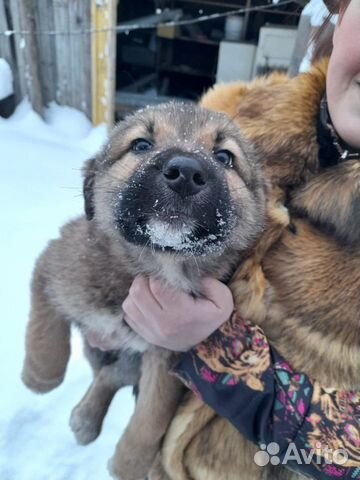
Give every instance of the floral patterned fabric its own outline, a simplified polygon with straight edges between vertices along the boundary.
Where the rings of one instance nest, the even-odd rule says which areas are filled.
[[[311,380],[302,373],[295,372],[269,344],[261,328],[241,319],[235,312],[231,319],[205,341],[190,351],[182,355],[180,362],[173,371],[189,388],[218,414],[228,419],[246,438],[264,448],[275,441],[278,446],[277,457],[280,463],[308,477],[321,480],[338,478],[345,479],[360,479],[360,393],[322,388],[320,384]]]

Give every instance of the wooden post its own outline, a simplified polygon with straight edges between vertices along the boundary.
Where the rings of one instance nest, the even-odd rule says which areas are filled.
[[[79,35],[70,35],[70,46],[72,54],[72,61],[71,65],[72,75],[72,105],[86,114],[90,120],[92,115],[91,100],[91,44],[92,36],[89,32],[91,28],[91,7],[90,2],[82,0],[71,0],[69,3],[69,19],[70,29],[74,31],[79,30],[84,30],[88,32],[86,33]]]
[[[100,31],[92,32],[92,120],[95,125],[105,123],[110,129],[114,122],[115,75],[116,53],[116,33],[115,31],[117,15],[117,0],[92,0],[92,13],[91,11],[92,23],[91,28]],[[114,29],[110,31],[106,29]]]
[[[19,103],[22,97],[21,95],[19,82],[18,79],[18,73],[16,64],[16,60],[13,49],[12,45],[13,40],[10,36],[6,35],[0,35],[0,58],[4,58],[10,66],[13,76],[14,82],[13,86],[16,100],[16,103]],[[0,31],[5,32],[11,30],[10,24],[8,22],[5,5],[5,0],[0,0]]]
[[[58,89],[57,80],[57,58],[55,45],[57,40],[55,35],[43,34],[40,32],[50,32],[55,30],[54,15],[54,0],[41,0],[41,2],[37,2],[34,12],[37,29],[39,33],[37,37],[40,61],[40,77],[42,88],[44,104],[47,104],[52,101],[56,101],[56,93]]]
[[[54,30],[61,33],[55,37],[55,45],[56,73],[56,101],[61,105],[73,106],[72,101],[73,86],[72,81],[72,57],[73,53],[71,49],[69,13],[69,0],[53,0]]]
[[[19,34],[15,34],[15,45],[16,59],[19,76],[20,89],[23,96],[28,95],[33,108],[37,113],[43,116],[43,110],[44,106],[39,71],[39,63],[38,46],[35,32],[36,28],[35,24],[34,11],[35,3],[32,2],[35,0],[10,0],[10,8],[12,17],[13,27],[15,31],[23,31],[28,32],[23,35]]]
[[[60,32],[55,37],[53,45],[41,44],[42,58],[54,59],[54,66],[46,71],[45,83],[51,88],[52,76],[56,73],[55,91],[51,94],[60,105],[67,105],[82,111],[91,119],[92,115],[91,106],[91,25],[90,2],[83,0],[50,0],[51,3],[48,8],[49,19],[53,21],[55,31]],[[41,23],[45,21],[45,16],[41,8],[37,8]]]

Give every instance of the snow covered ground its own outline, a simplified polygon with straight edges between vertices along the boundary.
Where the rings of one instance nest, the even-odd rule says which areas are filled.
[[[82,213],[81,176],[80,168],[84,160],[90,157],[103,143],[106,135],[103,127],[93,128],[81,113],[66,107],[50,106],[44,123],[30,108],[27,102],[23,102],[9,120],[0,119],[0,204],[1,208],[0,263],[1,267],[0,286],[1,311],[0,354],[0,480],[106,480],[109,476],[105,466],[134,408],[130,388],[119,392],[107,416],[103,430],[97,441],[86,447],[78,446],[68,426],[68,419],[72,408],[84,394],[91,380],[90,370],[81,353],[81,342],[78,336],[74,338],[72,356],[65,381],[55,391],[42,396],[31,393],[21,383],[20,374],[24,352],[24,336],[29,308],[29,285],[32,269],[36,258],[50,238],[56,237],[59,227],[70,218]]]

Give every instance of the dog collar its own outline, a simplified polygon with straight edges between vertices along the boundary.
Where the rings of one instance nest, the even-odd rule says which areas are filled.
[[[321,101],[320,108],[320,126],[327,131],[332,143],[336,150],[339,155],[338,162],[341,162],[346,160],[359,159],[360,161],[360,152],[345,144],[339,136],[336,131],[332,124],[328,108],[327,99],[325,94]]]

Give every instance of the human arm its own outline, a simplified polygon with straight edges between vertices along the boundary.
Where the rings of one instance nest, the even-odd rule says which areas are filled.
[[[229,321],[225,323],[207,339],[183,355],[173,372],[180,380],[219,415],[225,418],[250,441],[258,445],[263,454],[254,457],[254,461],[269,460],[275,465],[281,464],[297,472],[318,480],[329,480],[333,478],[352,479],[359,478],[360,470],[360,430],[358,420],[360,413],[360,392],[326,388],[303,373],[295,371],[270,345],[261,328],[243,319],[235,312]]]
[[[278,445],[279,451],[277,456],[286,466],[317,479],[330,479],[335,475],[344,478],[356,478],[357,463],[353,453],[360,451],[357,441],[360,436],[356,418],[360,410],[360,396],[353,392],[324,389],[318,382],[314,382],[301,372],[295,372],[291,367],[269,344],[261,328],[241,318],[235,312],[229,321],[222,322],[219,328],[208,337],[189,351],[183,354],[172,372],[198,396],[221,416],[226,418],[248,439],[254,443],[266,446],[274,442]],[[188,316],[177,301],[177,297],[173,296],[168,308],[178,311],[176,321],[189,320]],[[343,465],[332,461],[332,454],[344,449],[349,458]],[[145,307],[146,302],[139,289],[133,293],[133,300]],[[147,318],[142,316],[131,323],[137,328],[143,321],[147,323]],[[171,329],[166,334],[167,340],[176,344],[178,340],[176,334],[171,340]],[[308,465],[302,456],[302,451],[314,459]],[[294,459],[288,456],[295,451],[301,456]],[[158,327],[170,316],[166,315],[160,319]],[[160,303],[165,292],[157,291]],[[163,341],[162,337],[156,339],[157,345]],[[192,316],[197,315],[193,304]],[[300,465],[296,462],[297,458],[303,461]],[[325,460],[330,451],[330,461]],[[348,442],[348,448],[341,448],[346,446],[344,439]],[[151,322],[156,322],[156,318],[152,318]]]

